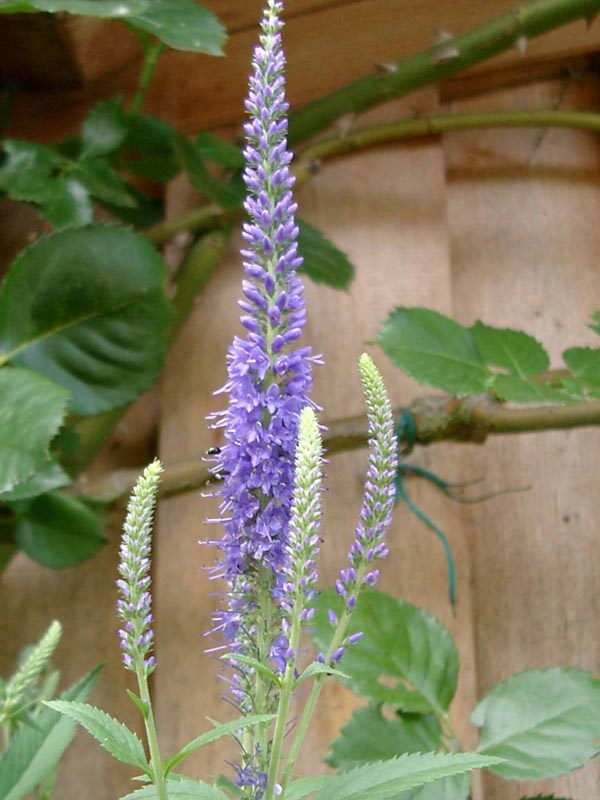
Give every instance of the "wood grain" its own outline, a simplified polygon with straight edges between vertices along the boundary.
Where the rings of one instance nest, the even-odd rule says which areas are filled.
[[[597,264],[600,245],[600,154],[597,137],[556,130],[552,131],[492,131],[446,137],[445,144],[448,174],[448,218],[451,241],[453,305],[459,322],[467,324],[478,318],[496,326],[516,326],[537,335],[550,351],[553,365],[559,365],[561,349],[578,344],[597,345],[597,338],[585,325],[589,313],[600,306],[600,271]],[[599,431],[587,431],[520,436],[491,441],[482,449],[473,450],[471,471],[484,475],[490,488],[531,485],[530,491],[480,505],[465,513],[472,567],[474,622],[479,697],[497,682],[524,668],[572,665],[598,672],[600,653],[600,566],[592,554],[597,548],[598,493],[595,487],[598,471]],[[455,108],[472,109],[552,106],[578,108],[598,105],[599,83],[591,79],[580,85],[554,82],[491,96]],[[486,777],[484,800],[514,800],[543,790],[578,800],[597,796],[600,783],[600,764],[593,762],[570,776],[541,784],[523,785]]]
[[[313,5],[298,1],[300,12],[312,8],[311,13],[299,13],[294,1],[288,4],[288,22],[284,34],[287,53],[289,95],[295,108],[372,72],[376,65],[411,55],[434,44],[435,31],[445,30],[457,35],[513,7],[511,0],[495,0],[484,4],[476,0],[411,0],[410,4],[389,0],[355,0],[343,3]],[[247,74],[258,21],[254,1],[238,24],[245,26],[231,35],[226,45],[226,60],[169,50],[161,58],[145,106],[148,112],[167,119],[189,134],[203,128],[239,124],[247,82]],[[128,54],[125,67],[111,72],[101,67],[103,58],[113,65],[118,62],[112,37],[91,36],[87,23],[82,30],[95,46],[81,45],[83,74],[102,75],[101,83],[90,82],[82,91],[19,94],[15,100],[12,121],[14,135],[55,138],[72,133],[80,123],[90,105],[102,98],[119,94],[131,98],[139,78],[140,63]],[[588,30],[583,20],[531,41],[524,57],[514,50],[491,61],[480,69],[488,71],[544,59],[556,59],[597,50],[600,45],[600,22],[595,21]],[[223,7],[226,12],[237,5],[228,0]],[[219,14],[221,6],[216,0],[211,7]]]

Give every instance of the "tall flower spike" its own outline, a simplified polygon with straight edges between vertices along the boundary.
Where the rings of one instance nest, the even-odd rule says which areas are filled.
[[[307,397],[311,384],[311,348],[297,346],[305,320],[303,285],[295,273],[302,261],[297,252],[298,229],[293,218],[297,207],[292,196],[293,177],[289,168],[292,157],[287,148],[287,104],[284,91],[284,58],[281,48],[281,2],[269,0],[261,25],[260,45],[255,49],[246,107],[251,119],[245,126],[247,144],[244,153],[247,163],[244,178],[249,193],[245,205],[250,220],[242,226],[246,247],[242,252],[244,273],[241,323],[246,330],[245,338],[235,337],[228,354],[228,380],[223,390],[229,394],[229,405],[216,424],[224,428],[225,442],[214,470],[223,474],[221,519],[225,519],[225,533],[218,545],[224,553],[218,570],[230,583],[229,607],[217,613],[214,626],[241,649],[250,648],[255,628],[254,612],[259,568],[261,585],[270,584],[272,597],[280,596],[287,556],[286,546],[292,499],[295,448],[300,410],[310,402]]]
[[[395,488],[394,482],[398,463],[397,446],[392,409],[381,375],[368,355],[363,354],[358,364],[367,408],[370,454],[363,502],[354,540],[348,556],[348,568],[342,570],[336,584],[336,590],[345,601],[347,610],[352,611],[358,594],[363,585],[373,586],[378,581],[379,571],[371,569],[374,560],[387,556],[388,550],[385,540],[386,530],[390,523],[394,504]],[[332,660],[339,660],[344,652],[341,647]]]
[[[312,618],[315,609],[308,608],[316,593],[317,572],[316,563],[319,551],[319,529],[321,518],[321,488],[323,457],[322,452],[322,441],[316,416],[312,408],[306,407],[301,414],[299,426],[298,444],[296,453],[294,495],[287,546],[287,564],[284,569],[287,580],[283,587],[285,593],[281,603],[286,613],[283,622],[284,638],[293,628],[295,633],[290,642],[292,650],[285,653],[285,657],[277,666],[283,671],[286,659],[295,656],[293,648],[297,647],[298,626]]]
[[[155,460],[146,468],[134,487],[128,506],[120,549],[119,578],[117,585],[121,596],[117,604],[117,611],[125,626],[119,631],[125,667],[134,672],[141,672],[148,676],[155,670],[155,656],[149,655],[153,641],[150,584],[150,565],[152,526],[159,481],[162,470],[161,461]]]

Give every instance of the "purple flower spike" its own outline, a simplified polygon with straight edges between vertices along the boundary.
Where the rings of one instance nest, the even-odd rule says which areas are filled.
[[[119,578],[117,585],[121,596],[117,604],[118,613],[124,625],[119,634],[123,651],[123,661],[126,668],[135,672],[142,671],[147,677],[155,670],[155,658],[149,654],[153,641],[150,584],[150,564],[152,525],[160,476],[162,472],[162,465],[156,459],[144,471],[135,486],[129,503],[120,548]]]
[[[255,49],[246,107],[251,119],[244,125],[247,141],[244,153],[247,164],[244,177],[248,192],[245,207],[249,217],[241,232],[246,243],[241,252],[245,274],[240,304],[245,337],[236,336],[228,352],[228,378],[223,390],[229,394],[229,407],[219,416],[216,427],[223,427],[225,441],[214,469],[223,475],[221,517],[226,518],[224,537],[216,543],[224,554],[215,571],[229,582],[228,605],[214,616],[215,629],[242,652],[256,655],[256,611],[259,593],[268,590],[275,603],[270,647],[281,630],[280,599],[285,596],[288,558],[287,544],[293,492],[294,459],[300,413],[310,402],[307,395],[311,387],[311,349],[298,345],[305,318],[303,286],[296,272],[302,261],[297,252],[298,229],[294,217],[297,208],[292,195],[294,179],[289,167],[292,157],[287,148],[287,110],[283,72],[285,61],[281,46],[281,1],[269,0],[261,25],[260,43]],[[274,645],[275,660],[280,664],[283,648]]]
[[[381,375],[369,357],[363,353],[359,366],[367,407],[368,417],[370,456],[363,502],[354,540],[348,555],[348,568],[342,570],[335,585],[337,593],[344,599],[347,611],[351,612],[355,607],[358,595],[363,586],[375,586],[379,575],[378,570],[372,569],[373,560],[387,556],[385,533],[391,521],[395,494],[394,482],[397,468],[397,444],[391,407]]]

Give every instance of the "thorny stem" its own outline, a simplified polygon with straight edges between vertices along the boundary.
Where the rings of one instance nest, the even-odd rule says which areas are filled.
[[[568,405],[553,405],[507,408],[489,395],[483,395],[461,398],[440,395],[417,398],[408,407],[414,419],[416,427],[415,444],[425,445],[433,442],[449,440],[482,444],[490,434],[510,434],[593,426],[600,425],[600,402],[584,402]],[[70,490],[82,497],[109,503],[119,503],[128,497],[140,473],[138,468],[115,471],[77,485]],[[215,478],[207,470],[200,453],[197,458],[166,465],[160,488],[160,496],[170,496],[197,489]],[[324,437],[324,449],[330,454],[361,448],[367,445],[367,419],[363,415],[329,422]],[[400,415],[401,408],[396,408],[393,413],[397,419]]]
[[[309,104],[292,115],[290,119],[289,137],[291,145],[304,141],[326,129],[337,119],[349,113],[361,113],[379,104],[403,96],[426,85],[434,84],[466,68],[482,62],[510,48],[522,40],[532,38],[577,19],[592,20],[600,10],[600,0],[535,0],[511,10],[492,20],[459,36],[391,65],[389,71],[371,74],[321,99]]]
[[[368,127],[337,136],[332,136],[299,151],[299,157],[293,169],[297,187],[309,181],[317,172],[321,162],[378,145],[448,132],[499,127],[564,127],[600,133],[600,114],[593,112],[579,112],[543,109],[526,111],[500,111],[458,114],[439,114]],[[176,218],[158,224],[146,231],[145,235],[157,246],[164,245],[178,234],[185,231],[198,233],[222,227],[243,218],[243,209],[230,209],[225,211],[215,204],[208,204]]]

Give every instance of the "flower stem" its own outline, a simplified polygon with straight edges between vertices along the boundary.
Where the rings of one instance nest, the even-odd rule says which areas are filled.
[[[136,673],[140,695],[141,699],[145,705],[146,709],[144,716],[144,722],[150,754],[150,763],[152,771],[153,781],[157,789],[158,800],[168,800],[162,759],[160,753],[157,735],[147,677],[142,663],[137,665]]]
[[[391,65],[389,71],[374,73],[307,105],[291,116],[289,133],[290,145],[304,141],[326,129],[337,119],[349,113],[360,113],[394,98],[402,97],[419,88],[436,83],[466,68],[482,62],[512,47],[522,38],[532,38],[577,19],[590,19],[600,11],[600,0],[533,0],[463,34]]]

